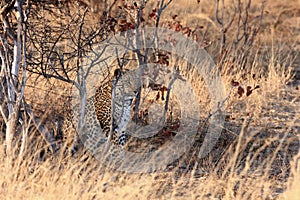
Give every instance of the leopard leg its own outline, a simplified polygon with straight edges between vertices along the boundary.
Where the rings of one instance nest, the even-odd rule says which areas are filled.
[[[122,131],[118,139],[118,145],[123,146],[125,145],[128,140],[128,136],[126,132],[127,131]]]

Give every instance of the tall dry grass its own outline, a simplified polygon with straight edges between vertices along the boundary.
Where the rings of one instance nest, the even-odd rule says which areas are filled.
[[[226,147],[218,143],[216,148],[223,149],[223,154],[219,161],[214,163],[206,159],[207,165],[199,166],[202,161],[195,161],[192,169],[188,170],[178,166],[164,172],[145,174],[130,174],[123,172],[116,172],[104,166],[90,155],[86,154],[78,158],[47,154],[45,160],[41,160],[40,154],[45,145],[42,139],[36,135],[26,141],[25,151],[20,153],[20,149],[15,149],[15,157],[11,159],[5,156],[5,145],[1,144],[0,161],[0,199],[132,199],[295,199],[299,198],[299,183],[300,179],[299,172],[300,157],[299,148],[299,112],[295,111],[299,104],[299,90],[286,85],[290,78],[290,72],[279,65],[273,65],[270,59],[268,73],[255,82],[261,86],[248,97],[239,98],[234,92],[228,103],[232,114],[225,127],[226,134],[234,134],[234,141]],[[228,87],[232,78],[231,74],[223,78]],[[255,112],[261,113],[256,115],[246,115]],[[235,126],[239,129],[233,129],[229,126]],[[242,110],[235,110],[239,105]],[[286,109],[279,110],[280,106]]]

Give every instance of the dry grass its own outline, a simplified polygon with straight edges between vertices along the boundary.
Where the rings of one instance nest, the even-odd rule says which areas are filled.
[[[300,199],[300,146],[299,142],[300,124],[300,97],[299,82],[292,83],[295,78],[293,73],[299,69],[299,35],[299,16],[292,12],[299,13],[299,1],[290,1],[284,2],[277,0],[268,3],[266,9],[268,13],[264,22],[264,29],[259,33],[256,45],[260,50],[255,53],[250,72],[246,75],[242,72],[228,72],[225,67],[222,77],[227,93],[232,88],[231,80],[238,81],[242,87],[259,85],[261,87],[255,91],[248,97],[244,95],[239,99],[237,88],[233,88],[225,109],[228,114],[222,135],[210,155],[202,159],[197,159],[195,155],[201,144],[201,135],[192,149],[177,162],[164,172],[157,173],[133,174],[114,171],[104,166],[92,156],[85,154],[79,158],[65,157],[61,155],[51,155],[47,153],[46,160],[40,160],[40,153],[45,147],[43,140],[33,131],[29,133],[30,137],[26,144],[25,152],[21,153],[15,148],[15,158],[6,158],[5,153],[5,144],[0,143],[0,199],[229,199],[281,199],[292,200]],[[203,23],[210,30],[218,30],[214,17],[214,7],[207,1],[203,1],[198,7],[196,1],[186,0],[177,0],[166,12],[164,18],[175,13],[179,14],[178,18],[186,24],[193,25]],[[41,106],[48,101],[45,114],[49,119],[54,118],[53,114],[62,107],[55,107],[61,99],[51,97],[63,93],[65,86],[58,83],[49,83],[56,88],[50,88],[44,83],[33,78],[29,80],[29,85],[35,86],[33,90],[28,89],[26,96],[30,97],[29,101]],[[258,7],[258,1],[253,1],[254,8]],[[50,95],[46,90],[54,91]],[[289,58],[295,62],[288,62]],[[257,78],[252,78],[255,73]]]

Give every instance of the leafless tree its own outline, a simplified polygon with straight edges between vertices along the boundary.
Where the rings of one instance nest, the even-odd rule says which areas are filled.
[[[25,1],[9,1],[3,4],[2,5],[0,13],[2,26],[1,27],[1,47],[0,51],[1,55],[1,97],[1,113],[6,125],[5,141],[6,145],[6,152],[8,156],[12,156],[13,140],[14,134],[15,134],[19,117],[19,113],[24,95],[24,91],[26,79],[26,58],[25,54],[26,50],[26,19],[26,9],[22,9],[24,8]],[[19,75],[21,72],[21,77],[19,80]]]
[[[53,152],[55,148],[53,139],[47,128],[43,126],[31,110],[29,105],[27,105],[24,99],[24,93],[27,77],[27,48],[28,14],[30,5],[28,1],[15,1],[11,0],[2,3],[0,12],[1,18],[1,23],[0,36],[1,44],[0,48],[1,64],[0,83],[1,81],[0,91],[1,107],[0,107],[2,119],[5,121],[5,135],[6,153],[8,157],[13,158],[13,151],[18,143],[15,141],[18,134],[22,134],[20,156],[24,150],[27,137],[27,132],[23,128],[20,132],[20,127],[24,126],[27,122],[24,121],[24,114],[28,116],[28,120],[32,122],[48,143]]]
[[[226,4],[224,0],[216,0],[216,20],[219,25],[221,37],[219,57],[220,61],[220,65],[222,65],[230,59],[230,62],[234,63],[235,66],[239,66],[241,70],[246,68],[246,66],[252,61],[249,60],[251,51],[257,34],[261,27],[261,24],[263,17],[265,5],[265,0],[262,1],[260,9],[260,13],[255,15],[249,16],[253,13],[250,13],[251,5],[251,0],[243,1],[232,1]]]

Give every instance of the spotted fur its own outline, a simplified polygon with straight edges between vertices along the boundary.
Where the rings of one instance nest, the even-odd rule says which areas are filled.
[[[113,77],[108,81],[98,87],[94,96],[88,99],[86,103],[85,114],[85,124],[83,128],[83,132],[79,134],[77,130],[79,111],[80,106],[75,106],[72,110],[66,117],[62,128],[65,136],[65,141],[69,140],[70,142],[65,143],[68,147],[72,146],[71,151],[73,155],[77,150],[82,148],[83,144],[89,146],[89,148],[97,148],[106,141],[109,140],[114,144],[118,146],[122,146],[126,144],[127,136],[126,130],[130,116],[132,102],[136,95],[135,85],[132,83],[134,72],[130,73],[130,70],[122,71],[118,69],[115,72]],[[99,137],[99,133],[104,136]]]

